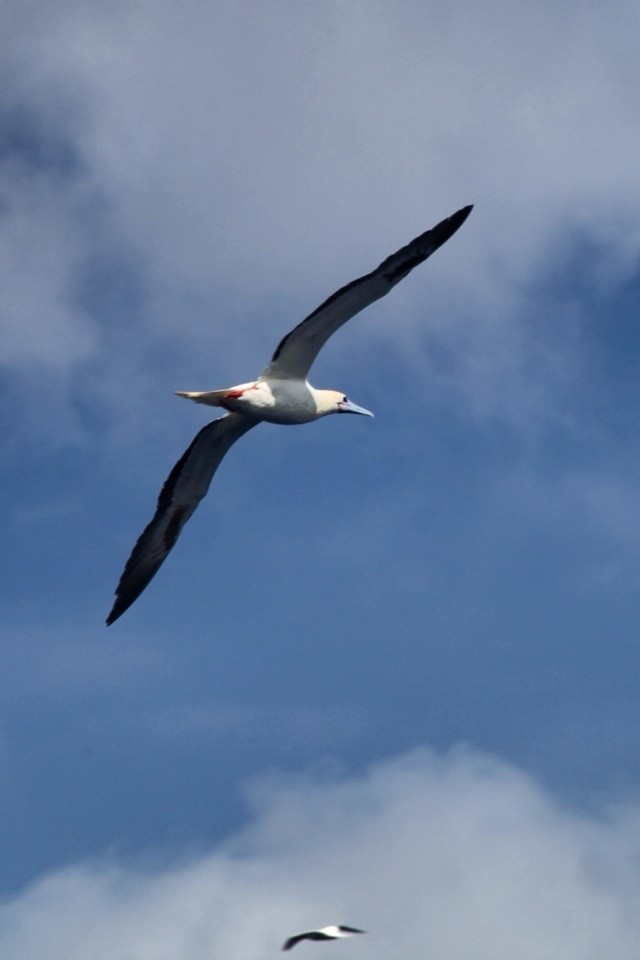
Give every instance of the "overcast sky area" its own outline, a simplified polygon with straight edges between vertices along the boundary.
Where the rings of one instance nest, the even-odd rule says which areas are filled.
[[[0,14],[0,385],[2,414],[2,579],[0,701],[0,953],[11,960],[268,960],[290,933],[335,922],[365,928],[366,938],[297,947],[311,959],[556,960],[638,960],[640,880],[639,516],[640,18],[637,2],[523,5],[500,0],[279,3],[197,0],[6,0]],[[212,412],[174,397],[171,391],[216,389],[257,377],[282,335],[333,292],[468,202],[476,207],[457,235],[398,287],[332,338],[311,372],[314,385],[339,389],[377,417],[333,417],[294,430],[263,424],[236,445],[157,578],[115,626],[104,625],[119,574],[170,469]]]

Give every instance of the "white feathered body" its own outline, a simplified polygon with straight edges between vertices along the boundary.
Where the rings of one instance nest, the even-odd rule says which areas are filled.
[[[231,412],[239,413],[257,420],[280,424],[302,424],[312,422],[329,413],[337,412],[337,405],[344,397],[336,391],[317,390],[305,380],[280,379],[258,380],[221,390],[198,392],[179,392],[179,395],[207,405],[222,407]]]

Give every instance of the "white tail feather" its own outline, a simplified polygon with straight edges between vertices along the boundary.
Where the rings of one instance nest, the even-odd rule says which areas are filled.
[[[228,392],[228,388],[223,390],[199,392],[187,391],[174,391],[175,395],[192,400],[197,403],[218,407],[224,406],[222,402]]]

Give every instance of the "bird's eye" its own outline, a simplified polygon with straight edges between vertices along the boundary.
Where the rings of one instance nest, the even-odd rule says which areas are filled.
[[[343,396],[341,402],[345,403],[349,402],[347,396]]]

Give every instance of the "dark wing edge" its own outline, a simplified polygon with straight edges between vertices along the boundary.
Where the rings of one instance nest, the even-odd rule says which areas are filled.
[[[384,260],[375,270],[341,287],[281,339],[268,365],[260,376],[264,378],[275,377],[283,373],[277,369],[278,360],[284,360],[283,353],[306,324],[310,325],[320,314],[327,313],[327,330],[318,337],[318,344],[313,353],[312,361],[326,341],[342,324],[375,301],[385,295],[417,266],[423,262],[450,238],[464,223],[473,209],[473,205],[467,205],[422,234]]]
[[[308,934],[301,934],[290,937],[283,943],[282,949],[284,951],[288,951],[298,943],[303,940],[307,938]]]
[[[290,937],[285,943],[282,948],[282,950],[289,950],[299,942],[306,939],[314,941],[337,939],[318,930],[314,930]]]
[[[324,940],[333,940],[337,938],[320,930],[314,930],[299,934],[291,937],[286,940],[282,947],[282,951],[289,950],[299,942],[306,939],[317,941]],[[338,929],[344,932],[356,934],[362,934],[367,932],[363,930],[344,925],[339,925]]]
[[[232,444],[258,423],[239,414],[229,414],[211,422],[201,429],[171,471],[161,490],[153,517],[138,539],[127,561],[116,589],[116,599],[105,622],[110,626],[130,607],[151,581],[175,544],[183,527],[207,492],[217,468]]]

